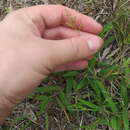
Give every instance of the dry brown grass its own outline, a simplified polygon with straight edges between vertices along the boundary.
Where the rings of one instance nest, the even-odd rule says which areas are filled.
[[[39,116],[35,114],[40,109],[37,107],[39,104],[39,102],[34,100],[26,99],[24,102],[17,106],[17,107],[5,123],[5,129],[16,130],[24,130],[25,126],[28,125],[27,130],[44,130],[45,128],[44,122],[47,122],[49,119],[50,124],[49,126],[49,130],[71,130],[75,128],[76,128],[77,124],[79,124],[83,122],[87,122],[88,124],[94,121],[95,117],[88,114],[87,113],[84,119],[83,117],[85,116],[78,114],[80,115],[77,114],[81,120],[80,121],[75,118],[70,117],[70,119],[66,119],[66,116],[65,116],[63,111],[58,108],[56,104],[50,104],[48,110],[49,114],[48,116],[44,115],[39,115]],[[86,15],[90,15],[98,21],[104,24],[112,20],[113,19],[113,15],[116,11],[119,6],[119,4],[118,6],[120,0],[1,0],[0,3],[0,18],[3,19],[7,13],[8,13],[12,10],[17,9],[22,7],[26,7],[39,4],[61,4],[77,10],[81,12]],[[48,81],[44,82],[44,86],[58,84],[62,86],[65,82],[64,78],[58,77],[54,77],[50,76]],[[28,118],[21,120],[16,120],[16,118],[22,117],[26,115],[27,117]],[[107,130],[107,126],[102,126],[101,125],[100,130]],[[128,5],[128,2],[130,6],[130,1],[128,1],[123,3]]]

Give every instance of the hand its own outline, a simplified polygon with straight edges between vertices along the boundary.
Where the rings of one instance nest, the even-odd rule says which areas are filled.
[[[81,14],[69,8],[58,5],[51,5],[47,6],[43,5],[18,10],[11,13],[0,23],[0,60],[1,58],[0,67],[0,104],[0,117],[1,123],[12,109],[15,105],[21,101],[37,87],[41,82],[44,79],[52,72],[56,71],[71,70],[76,70],[83,69],[87,66],[88,60],[92,58],[92,57],[102,45],[103,43],[102,39],[95,35],[100,33],[103,27],[91,18],[87,16]],[[76,26],[81,26],[79,31],[73,29],[73,28],[68,27],[69,16],[66,16],[66,11],[70,13],[71,15],[76,17]]]

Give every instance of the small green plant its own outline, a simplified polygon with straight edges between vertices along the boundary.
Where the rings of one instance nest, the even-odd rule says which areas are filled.
[[[128,111],[129,105],[130,99],[129,101],[128,91],[130,91],[130,59],[128,56],[124,57],[121,55],[125,53],[125,48],[130,49],[128,45],[129,43],[129,33],[128,12],[122,11],[121,12],[112,22],[107,23],[104,27],[104,31],[99,35],[105,40],[105,44],[100,52],[96,54],[96,57],[91,60],[88,67],[85,71],[73,71],[69,72],[57,73],[54,75],[64,76],[66,83],[66,87],[59,86],[41,87],[36,90],[40,92],[44,92],[44,96],[36,96],[36,100],[41,101],[40,108],[41,113],[47,113],[48,105],[52,102],[56,104],[63,112],[67,121],[70,122],[71,118],[75,118],[76,115],[82,113],[85,119],[85,114],[88,113],[94,117],[96,120],[89,124],[81,124],[76,128],[80,128],[88,130],[96,130],[100,126],[106,126],[107,128],[111,128],[115,130],[130,130],[129,122],[129,118]],[[68,21],[66,24],[68,27],[73,28],[77,30],[80,30],[76,23],[76,17],[71,16],[67,10],[66,14]],[[104,56],[106,52],[104,52],[106,48],[110,48],[108,47],[113,46],[113,50],[111,50]],[[120,51],[115,52],[115,48],[119,48]],[[82,75],[78,81],[77,78],[81,73]],[[119,60],[115,60],[115,56],[117,56]],[[56,96],[52,96],[55,92]],[[107,60],[104,58],[109,57]],[[125,27],[127,22],[127,27]],[[47,126],[49,125],[48,122]],[[47,120],[48,121],[48,117]]]
[[[36,102],[36,116],[39,117],[41,116],[44,117],[44,121],[42,123],[42,128],[49,130],[52,124],[52,117],[59,129],[61,129],[60,122],[64,129],[70,129],[64,125],[72,124],[73,130],[94,130],[101,129],[105,130],[109,129],[116,130],[130,130],[130,111],[129,113],[130,105],[130,95],[129,97],[130,89],[130,20],[130,13],[129,9],[125,6],[128,1],[124,0],[120,0],[116,1],[113,1],[115,5],[113,15],[113,20],[107,22],[104,26],[104,30],[100,35],[104,40],[105,42],[103,47],[90,62],[86,70],[80,71],[75,71],[55,73],[54,72],[53,76],[62,78],[65,81],[61,84],[44,86],[45,85],[41,85],[36,89],[35,93],[28,97],[32,104]],[[75,30],[80,31],[82,25],[78,25],[76,17],[71,14],[68,10],[65,10],[65,16],[68,21],[66,22],[66,26]],[[21,121],[21,122],[15,124],[22,124],[20,129],[22,130],[29,129],[28,125],[29,126],[34,126],[33,122],[27,119],[27,117],[22,117],[16,119],[13,123]],[[93,0],[82,0],[87,4],[93,3],[94,6],[97,2]],[[40,124],[36,124],[36,129],[39,129]],[[13,124],[10,128],[6,128],[10,130],[13,129]],[[101,2],[100,3],[106,2],[105,4],[110,2],[105,1]],[[22,123],[24,119],[25,123],[24,126]],[[64,120],[64,124],[61,123],[61,120]],[[56,129],[55,127],[50,129]]]

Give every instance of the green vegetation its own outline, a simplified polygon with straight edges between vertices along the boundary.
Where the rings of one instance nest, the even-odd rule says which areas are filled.
[[[63,86],[48,86],[46,87],[42,86],[36,90],[44,93],[44,96],[40,96],[36,95],[32,97],[41,101],[40,108],[41,112],[47,113],[48,109],[47,107],[50,102],[54,102],[64,113],[66,119],[70,122],[71,118],[75,118],[75,115],[80,120],[80,115],[86,116],[88,113],[95,117],[94,121],[89,124],[80,123],[75,129],[82,128],[88,130],[94,130],[103,125],[116,130],[130,130],[129,119],[129,108],[130,102],[128,94],[130,90],[130,58],[128,54],[130,50],[130,29],[129,14],[129,10],[123,8],[118,10],[119,12],[113,17],[115,17],[113,21],[108,23],[104,26],[104,31],[99,35],[105,39],[105,44],[101,51],[97,55],[96,57],[89,62],[89,67],[84,71],[74,71],[55,74],[64,77],[66,81],[66,85],[63,90]],[[71,18],[69,25],[72,27],[72,21],[74,24],[74,19]],[[109,52],[106,52],[110,46],[112,50]],[[82,74],[80,77],[80,81],[75,78]],[[54,92],[56,94],[53,98]],[[110,53],[106,55],[105,53]],[[48,126],[48,122],[46,127]]]
[[[28,100],[31,100],[33,102],[39,102],[37,107],[40,108],[35,113],[37,117],[44,115],[45,118],[43,123],[44,129],[49,130],[49,128],[53,127],[50,117],[54,117],[57,123],[60,124],[60,120],[65,120],[65,122],[75,124],[70,128],[73,130],[96,130],[99,128],[105,130],[109,129],[118,130],[130,130],[130,11],[126,5],[128,4],[126,0],[119,0],[115,8],[114,14],[111,16],[112,20],[110,20],[104,24],[104,31],[100,35],[105,41],[104,47],[96,55],[96,57],[91,60],[87,69],[83,71],[79,71],[63,72],[52,74],[56,77],[61,77],[64,79],[65,83],[61,85],[46,86],[42,85],[38,87],[35,93],[28,97]],[[75,26],[74,22],[75,18],[73,16],[68,23],[68,27],[69,26],[79,29]],[[33,124],[33,122],[29,120],[27,124],[22,127],[21,130],[27,129],[29,125]],[[29,118],[23,117],[15,120],[26,120]],[[63,114],[58,117],[59,114]],[[87,2],[87,0],[83,0]]]

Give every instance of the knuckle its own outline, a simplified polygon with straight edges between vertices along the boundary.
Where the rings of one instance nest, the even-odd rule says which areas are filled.
[[[76,43],[78,43],[78,42],[74,40],[76,39],[70,39],[70,46],[73,51],[74,56],[78,56],[80,53],[80,45]]]
[[[70,43],[71,41],[71,46],[74,52],[74,55],[79,59],[86,58],[88,51],[87,42],[85,37],[79,37],[81,38],[73,39],[75,38],[71,39]],[[87,51],[87,52],[86,53],[86,51]]]

